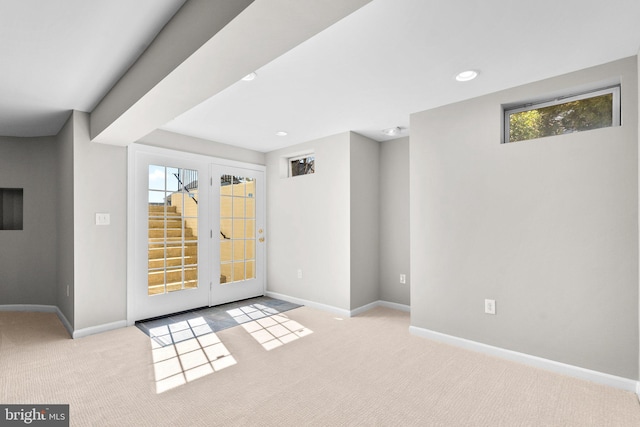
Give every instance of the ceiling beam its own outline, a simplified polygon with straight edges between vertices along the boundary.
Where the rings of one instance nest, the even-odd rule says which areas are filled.
[[[367,0],[188,0],[185,4],[165,27],[145,52],[96,107],[91,114],[91,141],[119,145],[126,145],[139,139],[233,84],[249,73],[258,69],[371,1]]]

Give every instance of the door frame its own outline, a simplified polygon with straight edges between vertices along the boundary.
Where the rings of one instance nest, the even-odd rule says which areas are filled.
[[[266,191],[267,187],[266,182],[267,177],[266,166],[257,164],[225,159],[207,155],[185,152],[171,149],[155,147],[137,143],[132,143],[127,148],[127,161],[128,165],[127,188],[127,275],[126,293],[127,303],[127,326],[135,325],[136,247],[136,222],[139,211],[136,201],[136,158],[139,153],[179,159],[186,161],[204,162],[210,165],[214,164],[219,165],[259,171],[263,173],[265,183],[263,189],[263,196],[260,201],[264,215],[265,227],[266,231]],[[261,245],[263,253],[263,267],[262,288],[266,294],[267,261],[265,245]],[[210,237],[208,241],[200,242],[210,247],[213,245],[212,241],[217,240]],[[211,280],[213,280],[213,268],[207,268]],[[209,290],[209,305],[211,302],[211,284]],[[206,225],[212,229],[211,224]],[[208,205],[213,206],[213,201]],[[212,254],[217,252],[210,250]],[[210,189],[209,184],[206,188]]]

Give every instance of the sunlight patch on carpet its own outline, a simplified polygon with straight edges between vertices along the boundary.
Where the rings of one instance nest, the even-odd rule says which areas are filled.
[[[227,311],[252,337],[268,351],[313,333],[314,332],[291,319],[283,313],[279,313],[273,309],[260,304],[254,304]]]
[[[150,330],[150,337],[156,384],[156,390],[158,394],[185,384],[233,365],[237,363],[225,346],[202,317],[195,318],[157,327]]]

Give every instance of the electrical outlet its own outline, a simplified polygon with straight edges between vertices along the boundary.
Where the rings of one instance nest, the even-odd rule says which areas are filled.
[[[96,213],[96,217],[95,222],[96,225],[110,225],[110,214],[108,213]]]
[[[298,279],[302,279],[303,278],[303,274],[302,269],[298,269],[297,271],[297,275]]]
[[[404,274],[400,274],[400,283],[402,284],[406,284],[406,275]]]
[[[485,313],[495,315],[496,313],[496,304],[495,300],[489,299],[485,299]]]

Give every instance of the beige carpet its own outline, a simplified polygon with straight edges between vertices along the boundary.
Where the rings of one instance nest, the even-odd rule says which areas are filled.
[[[71,425],[86,426],[308,426],[396,426],[405,425],[440,426],[640,426],[640,406],[634,394],[479,354],[408,335],[409,314],[379,307],[355,318],[339,320],[327,313],[304,307],[286,312],[286,316],[314,332],[267,352],[241,325],[217,334],[238,363],[158,395],[150,339],[134,326],[72,341],[54,314],[0,312],[0,403],[43,404],[70,404]]]

